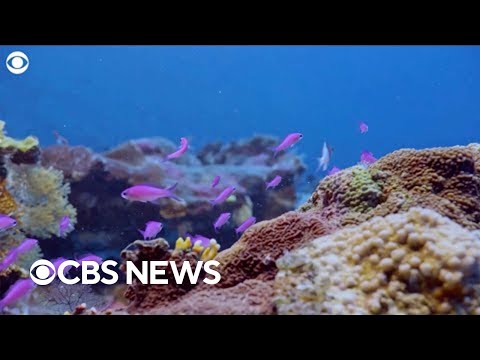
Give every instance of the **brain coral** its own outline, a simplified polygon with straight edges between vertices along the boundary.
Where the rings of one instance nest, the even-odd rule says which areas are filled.
[[[219,268],[222,278],[217,286],[224,287],[233,286],[248,279],[254,279],[260,277],[265,280],[273,279],[276,273],[275,261],[287,251],[291,250],[316,237],[330,233],[335,229],[314,211],[307,213],[300,213],[291,211],[275,219],[261,222],[248,229],[239,240],[230,248],[219,253],[216,259],[221,264]]]
[[[66,215],[70,217],[71,224],[74,225],[76,221],[76,210],[68,201],[68,195],[70,192],[70,187],[68,183],[64,184],[62,172],[51,168],[47,169],[36,165],[12,165],[8,169],[7,188],[10,193],[18,204],[18,213],[19,229],[26,234],[36,237],[43,238],[47,238],[52,235],[58,235],[59,229],[59,223],[62,217]]]
[[[374,218],[356,227],[347,227],[333,234],[316,239],[304,247],[288,254],[277,261],[279,272],[275,281],[275,301],[279,314],[480,314],[480,243],[478,233],[467,230],[446,217],[440,215],[430,209],[412,208],[406,213]]]
[[[388,214],[407,211],[410,207],[419,206],[432,209],[462,225],[470,229],[480,229],[480,178],[477,171],[480,167],[480,156],[479,143],[466,146],[458,146],[447,148],[435,148],[422,150],[406,149],[399,150],[387,155],[368,167],[356,166],[327,177],[321,182],[308,202],[300,208],[300,212],[315,208],[321,211],[324,216],[341,225],[358,224],[377,215],[383,216]]]

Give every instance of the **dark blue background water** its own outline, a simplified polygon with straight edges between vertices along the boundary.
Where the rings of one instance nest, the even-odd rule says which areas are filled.
[[[333,164],[343,168],[358,162],[360,152],[366,148],[378,157],[401,147],[417,148],[461,144],[477,141],[480,118],[480,47],[380,46],[251,46],[193,46],[116,47],[96,46],[28,47],[0,47],[0,118],[6,121],[9,135],[19,137],[35,133],[44,145],[54,142],[52,131],[57,130],[75,144],[84,144],[97,149],[104,149],[131,138],[150,136],[165,136],[177,142],[180,136],[189,136],[197,149],[204,143],[215,140],[230,140],[261,133],[283,136],[296,131],[304,133],[304,138],[296,147],[296,151],[307,154],[305,160],[314,170],[324,138],[335,148]],[[4,59],[13,50],[22,50],[30,57],[30,66],[23,75],[11,75],[4,66]],[[359,135],[358,123],[361,119],[369,124],[370,130],[366,135]]]

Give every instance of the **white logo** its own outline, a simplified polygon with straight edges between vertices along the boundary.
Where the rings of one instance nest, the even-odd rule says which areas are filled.
[[[42,259],[38,260],[31,265],[30,272],[30,276],[33,282],[39,285],[48,285],[55,279],[56,271],[54,266],[51,262],[47,260]]]
[[[25,72],[28,68],[29,66],[29,60],[26,54],[20,51],[15,51],[11,53],[7,56],[6,62],[6,66],[9,71],[14,74],[21,74]]]

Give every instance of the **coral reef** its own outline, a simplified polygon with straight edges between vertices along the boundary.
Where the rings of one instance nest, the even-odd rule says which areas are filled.
[[[307,245],[288,254],[277,261],[279,269],[275,282],[275,303],[280,314],[480,314],[480,239],[477,232],[472,232],[429,209],[411,208],[408,212],[373,218],[358,226],[345,228],[330,235],[318,238]]]
[[[306,169],[299,157],[291,153],[285,153],[273,158],[270,148],[276,141],[272,138],[257,136],[253,138],[232,143],[208,145],[196,153],[190,150],[181,157],[167,162],[162,161],[166,154],[176,150],[178,145],[162,138],[151,138],[130,141],[100,155],[82,147],[54,146],[42,149],[42,165],[63,171],[66,180],[71,183],[70,201],[77,210],[78,226],[83,229],[82,233],[73,233],[72,238],[76,246],[89,249],[94,239],[98,238],[96,249],[106,256],[115,257],[119,255],[113,249],[122,248],[139,236],[136,229],[142,228],[147,220],[160,220],[165,226],[161,236],[172,240],[189,232],[217,238],[223,248],[231,246],[236,240],[234,228],[253,214],[259,221],[276,217],[295,207],[295,197],[294,180]],[[122,191],[133,184],[148,183],[165,187],[179,182],[176,194],[185,200],[185,204],[165,199],[160,200],[160,204],[128,202],[119,196]],[[208,200],[215,198],[228,184],[236,187],[235,197],[213,209]],[[221,212],[232,212],[232,220],[222,228],[220,234],[215,233],[212,224]],[[284,179],[278,189],[266,191],[265,181],[278,174]],[[210,185],[215,174],[221,177],[220,184],[213,190]]]
[[[12,165],[8,168],[7,189],[18,205],[18,214],[19,228],[22,232],[31,236],[42,238],[47,238],[52,235],[59,235],[59,229],[58,225],[62,217],[66,215],[70,217],[71,224],[74,225],[76,221],[76,213],[75,209],[68,201],[68,195],[70,192],[70,188],[69,184],[63,182],[63,176],[62,172],[51,168],[47,169],[37,165]]]
[[[5,122],[0,120],[0,157],[2,158],[9,157],[9,160],[16,164],[32,164],[37,162],[40,155],[38,138],[30,136],[22,140],[17,140],[10,137],[6,136],[4,130],[5,126]]]
[[[121,253],[121,257],[126,261],[132,261],[135,266],[140,269],[142,268],[142,261],[174,261],[177,265],[177,267],[181,267],[184,262],[188,261],[194,270],[199,260],[206,261],[213,259],[219,248],[218,244],[213,239],[207,248],[193,245],[189,237],[185,239],[181,238],[177,239],[175,249],[170,249],[168,242],[164,239],[160,238],[153,240],[137,240],[131,244]],[[147,284],[142,284],[138,279],[134,278],[132,283],[128,288],[125,295],[131,302],[128,310],[140,312],[160,306],[165,306],[184,295],[196,286],[187,279],[183,284],[176,284],[173,273],[166,271],[165,279],[168,279],[168,284],[157,285]],[[205,274],[202,270],[198,279],[200,281],[205,278]],[[125,271],[125,262],[121,267]]]
[[[389,154],[367,167],[358,165],[326,177],[319,185],[307,203],[301,207],[299,211],[307,211],[313,208],[322,212],[325,217],[341,226],[361,223],[377,215],[381,216],[406,211],[412,207],[419,206],[431,209],[470,229],[480,229],[480,178],[476,169],[480,168],[479,144],[471,144],[467,146],[458,146],[447,148],[436,148],[420,150],[402,149]]]
[[[273,281],[253,280],[247,280],[233,287],[225,288],[204,289],[199,291],[193,290],[189,293],[175,302],[169,303],[164,306],[153,309],[149,314],[181,315],[185,314],[192,315],[265,315],[276,314],[272,300],[273,294]]]

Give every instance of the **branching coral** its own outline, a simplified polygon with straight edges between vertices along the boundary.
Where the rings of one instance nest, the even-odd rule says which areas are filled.
[[[466,146],[458,146],[447,148],[437,148],[421,150],[405,149],[396,151],[382,158],[367,168],[356,166],[327,177],[319,184],[315,192],[307,203],[299,211],[308,211],[313,208],[322,212],[325,217],[337,221],[341,225],[358,224],[376,215],[383,216],[388,214],[407,211],[410,207],[419,206],[432,209],[471,229],[480,229],[480,177],[476,169],[480,169],[480,159],[477,143]]]
[[[348,227],[333,234],[319,238],[302,248],[287,254],[276,262],[280,270],[276,278],[275,287],[276,293],[275,300],[279,314],[480,314],[480,243],[477,232],[471,232],[450,220],[429,209],[413,208],[406,213],[374,218],[356,227]]]
[[[10,193],[18,203],[18,211],[19,229],[26,234],[36,237],[43,238],[47,238],[52,235],[59,235],[59,223],[62,217],[66,215],[70,217],[70,222],[73,226],[76,222],[76,210],[68,201],[68,195],[70,192],[70,185],[67,183],[63,184],[63,176],[61,172],[52,168],[47,169],[40,166],[22,165],[12,165],[9,168],[9,172],[7,180],[7,188]],[[67,232],[71,231],[73,227],[71,227]]]

